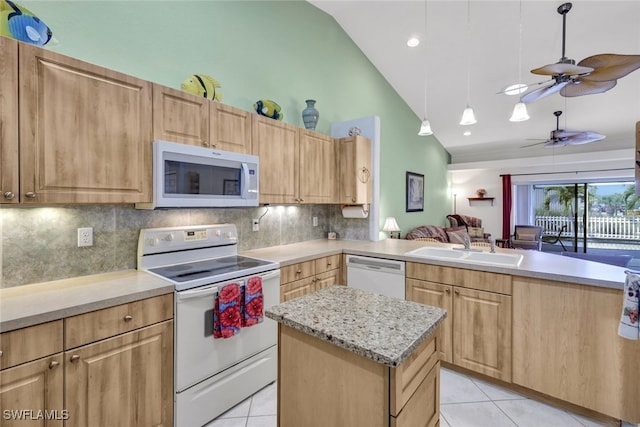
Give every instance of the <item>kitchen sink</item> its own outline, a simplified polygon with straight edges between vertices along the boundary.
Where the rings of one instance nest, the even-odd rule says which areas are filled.
[[[519,267],[523,259],[523,254],[518,254],[494,253],[471,250],[448,248],[423,247],[405,253],[405,255],[431,259],[448,260],[472,264],[487,265],[502,267]]]

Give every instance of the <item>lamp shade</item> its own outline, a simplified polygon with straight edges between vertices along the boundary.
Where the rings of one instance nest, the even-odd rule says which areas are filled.
[[[467,106],[463,112],[462,119],[461,117],[460,125],[471,125],[477,123],[473,109],[469,106],[467,104]]]
[[[525,121],[529,119],[530,117],[528,114],[526,106],[527,105],[522,102],[518,102],[514,107],[514,109],[511,117],[509,120],[512,122],[516,122]]]
[[[396,220],[394,217],[387,217],[385,221],[385,223],[383,227],[383,231],[392,232],[400,231],[400,229]]]
[[[426,136],[434,134],[431,128],[429,120],[425,118],[422,122],[419,133],[417,134],[420,136]]]

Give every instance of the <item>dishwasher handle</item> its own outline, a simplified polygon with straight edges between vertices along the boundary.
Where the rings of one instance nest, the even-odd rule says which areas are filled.
[[[403,261],[398,261],[373,258],[351,256],[347,258],[347,264],[348,268],[353,268],[366,269],[380,271],[384,271],[397,274],[404,274],[405,264]]]

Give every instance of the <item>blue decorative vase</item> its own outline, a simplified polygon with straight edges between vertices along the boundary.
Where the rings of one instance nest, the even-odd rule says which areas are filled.
[[[319,112],[314,106],[316,101],[311,99],[305,100],[307,107],[302,112],[302,116],[304,124],[306,129],[311,130],[315,130],[319,117]]]

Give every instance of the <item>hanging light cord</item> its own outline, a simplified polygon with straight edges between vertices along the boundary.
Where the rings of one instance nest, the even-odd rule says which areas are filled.
[[[520,0],[519,5],[519,51],[518,74],[518,94],[521,90],[522,81],[521,77],[522,65],[522,0]]]
[[[427,68],[428,58],[426,50],[426,43],[428,38],[427,35],[427,0],[425,0],[424,9],[424,33],[425,41],[424,45],[425,53],[424,76],[424,113],[423,120],[425,120],[427,116]]]
[[[467,0],[467,54],[467,106],[471,105],[470,104],[470,74],[471,52],[471,39],[470,35],[471,31],[470,6],[470,0]]]

